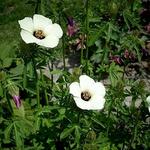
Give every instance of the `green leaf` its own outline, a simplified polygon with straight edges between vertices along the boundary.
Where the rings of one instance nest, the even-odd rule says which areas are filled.
[[[72,133],[75,128],[75,126],[72,126],[74,127],[64,129],[62,133],[60,135],[60,139],[63,139],[67,137]]]
[[[5,58],[3,61],[3,66],[4,68],[9,67],[10,67],[11,64],[13,59],[11,58]]]
[[[10,123],[4,131],[4,135],[6,140],[10,141],[10,134],[13,128],[13,123]]]
[[[14,115],[15,116],[17,116],[23,118],[25,117],[25,112],[23,104],[23,101],[20,107],[18,109],[16,106],[13,100],[11,100],[11,105],[13,109]]]
[[[10,72],[11,73],[15,75],[15,76],[20,75],[23,73],[24,65],[25,64],[20,64],[16,67],[11,69]]]
[[[21,129],[18,130],[17,126],[17,122],[14,122],[13,127],[14,125],[14,131],[16,144],[16,145],[19,149],[22,145],[23,144],[22,141],[19,130]]]
[[[80,136],[81,132],[80,131],[80,127],[79,126],[75,126],[75,140],[77,144],[79,144],[80,138],[81,134]]]
[[[0,97],[3,97],[3,91],[2,84],[0,84]]]
[[[109,77],[112,85],[114,88],[117,84],[117,83],[122,81],[123,69],[117,65],[116,66],[114,62],[112,63],[111,64],[109,70]]]
[[[92,117],[91,119],[96,123],[100,125],[101,127],[105,128],[105,126],[100,122],[101,121],[96,118]]]
[[[89,47],[95,44],[95,43],[99,38],[102,31],[97,29],[98,30],[94,30],[90,33],[89,38],[88,47],[89,45]]]

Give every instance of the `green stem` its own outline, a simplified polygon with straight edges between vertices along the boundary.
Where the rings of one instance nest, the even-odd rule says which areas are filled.
[[[62,57],[63,62],[63,66],[64,72],[66,70],[66,66],[65,57],[65,52],[66,54],[65,49],[65,36],[63,36],[62,39],[62,55],[63,59]],[[63,18],[63,14],[61,13],[60,12],[58,17],[59,21],[59,23],[62,27]]]
[[[6,99],[8,103],[9,109],[10,107],[10,112],[13,113],[13,109],[9,98],[8,97],[7,92],[6,94],[6,89],[4,93]]]
[[[39,82],[37,80],[36,85],[36,91],[37,103],[38,108],[40,108],[40,93]]]
[[[66,66],[65,57],[65,40],[63,35],[62,42],[63,43],[62,47],[63,45],[62,50],[63,60],[63,64],[64,72],[66,70]]]
[[[48,67],[50,72],[53,71],[53,61],[51,59],[51,65],[50,67],[50,62],[48,63]],[[53,74],[51,74],[51,89],[53,89]]]
[[[37,0],[36,3],[35,10],[35,14],[39,13],[38,12],[40,1],[41,0]]]
[[[80,61],[82,67],[83,64],[83,48],[81,48]]]
[[[88,44],[89,40],[88,42],[89,28],[89,16],[88,18],[89,10],[89,0],[87,0],[86,3],[86,51],[85,55],[86,63],[86,72],[88,75],[88,57],[89,53]]]
[[[27,86],[27,64],[24,65],[23,76],[23,87],[26,88]]]
[[[44,85],[44,91],[45,101],[46,105],[48,105],[48,95],[46,90],[46,86],[45,85],[46,85],[44,80],[42,70],[40,68],[40,73],[43,85]]]
[[[36,64],[34,58],[32,58],[32,63],[35,77],[36,91],[37,103],[38,109],[40,106],[40,89],[38,79],[38,75],[36,69]]]
[[[88,15],[89,11],[88,13],[89,9],[89,0],[87,0],[86,3],[86,60],[88,60],[88,41],[89,27],[89,19]]]

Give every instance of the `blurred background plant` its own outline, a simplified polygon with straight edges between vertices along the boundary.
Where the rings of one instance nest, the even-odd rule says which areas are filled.
[[[142,149],[147,150],[150,148],[149,140],[150,142],[150,118],[146,98],[149,94],[149,83],[150,81],[149,70],[150,63],[149,58],[150,54],[149,27],[150,10],[149,0],[71,0],[65,0],[61,1],[57,0],[10,0],[6,1],[0,0],[0,37],[1,41],[0,46],[0,138],[0,148],[6,150],[11,149],[44,150],[49,149],[56,150],[71,149],[78,150],[82,149],[87,150],[133,150],[131,149],[140,150]],[[64,34],[58,46],[53,49],[46,49],[33,44],[26,44],[21,40],[18,20],[28,17],[32,17],[36,13],[40,14],[52,19],[52,21],[60,24],[63,30]],[[102,80],[106,87],[107,91],[105,108],[101,111],[87,111],[78,109],[69,93],[68,85],[72,82],[77,81],[80,74],[86,74],[98,81]],[[48,70],[46,73],[45,68]]]

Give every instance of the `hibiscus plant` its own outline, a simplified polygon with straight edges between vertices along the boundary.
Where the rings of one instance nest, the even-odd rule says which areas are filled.
[[[0,2],[0,27],[1,31],[0,36],[1,41],[0,46],[0,133],[0,149],[5,150],[150,150],[150,145],[150,79],[149,70],[150,64],[150,49],[149,32],[150,4],[148,0],[61,0],[26,0],[22,1],[18,0],[9,0]]]

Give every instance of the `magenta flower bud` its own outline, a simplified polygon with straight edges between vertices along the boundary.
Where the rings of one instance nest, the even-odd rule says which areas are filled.
[[[121,57],[117,56],[113,56],[111,55],[110,57],[111,61],[115,62],[117,64],[121,65],[123,61],[122,61]]]
[[[68,17],[70,18],[67,18],[68,22],[68,25],[73,26],[74,26],[75,21],[74,21],[72,17]]]
[[[72,19],[74,18],[69,17],[71,18],[68,18],[67,32],[67,35],[71,37],[77,33],[79,29],[76,24],[74,20]]]
[[[17,108],[19,108],[21,105],[21,101],[20,96],[16,95],[15,96],[14,94],[13,99]]]

